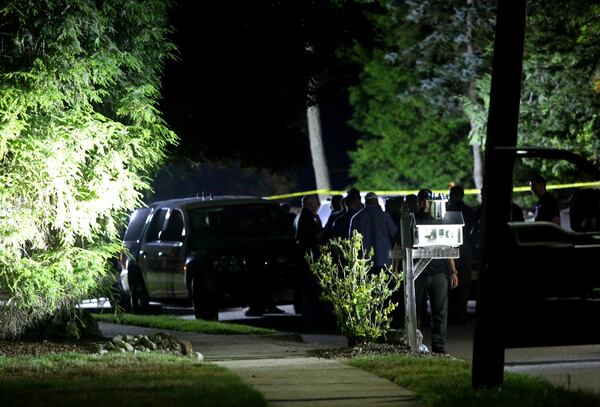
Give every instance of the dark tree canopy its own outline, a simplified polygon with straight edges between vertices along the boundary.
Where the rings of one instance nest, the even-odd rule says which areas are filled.
[[[180,50],[180,60],[169,64],[166,71],[164,99],[161,104],[167,121],[183,139],[175,154],[177,158],[190,158],[194,161],[241,159],[242,164],[274,169],[284,169],[311,161],[306,128],[306,107],[312,95],[325,102],[335,94],[335,89],[347,83],[355,77],[352,65],[340,63],[335,53],[352,42],[354,37],[369,30],[361,10],[352,1],[339,4],[316,0],[306,1],[237,0],[230,2],[210,2],[184,1],[172,10],[172,21],[178,27],[173,39]],[[316,88],[309,86],[316,81]]]

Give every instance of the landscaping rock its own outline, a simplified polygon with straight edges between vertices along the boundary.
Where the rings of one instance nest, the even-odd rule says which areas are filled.
[[[179,340],[179,342],[182,348],[183,352],[184,355],[189,356],[194,356],[193,348],[191,343],[189,341],[183,340]]]
[[[194,357],[200,361],[204,359],[203,355],[198,352],[194,353],[192,345],[189,341],[180,340],[165,333],[159,333],[151,336],[141,335],[128,335],[124,336],[118,335],[114,337],[111,341],[102,345],[99,350],[99,354],[105,354],[109,352],[148,352],[153,351],[176,355],[182,355]]]
[[[196,352],[196,357],[197,361],[201,362],[202,361],[204,360],[204,357],[202,353],[198,352]]]
[[[139,338],[139,343],[143,346],[151,350],[155,350],[158,348],[156,343],[152,342],[147,336],[141,336],[140,340]]]
[[[122,340],[118,340],[114,341],[113,339],[113,343],[114,343],[116,347],[121,348],[128,352],[132,352],[134,349],[132,345]]]

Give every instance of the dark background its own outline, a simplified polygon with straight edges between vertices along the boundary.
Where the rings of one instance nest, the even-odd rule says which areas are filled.
[[[180,137],[180,144],[170,152],[169,167],[159,173],[154,184],[156,199],[193,195],[197,193],[267,195],[315,188],[306,123],[306,104],[316,99],[320,107],[326,153],[333,189],[344,189],[352,182],[347,175],[349,160],[347,151],[354,148],[358,134],[347,125],[351,112],[348,102],[347,89],[357,78],[357,68],[334,57],[335,49],[351,40],[352,31],[365,25],[358,12],[350,8],[343,11],[330,9],[316,1],[233,1],[224,2],[179,1],[172,9],[170,18],[175,30],[172,38],[179,51],[178,60],[166,64],[160,108],[168,124]],[[317,79],[318,91],[312,93],[308,87],[310,78]],[[306,51],[309,44],[314,52]]]

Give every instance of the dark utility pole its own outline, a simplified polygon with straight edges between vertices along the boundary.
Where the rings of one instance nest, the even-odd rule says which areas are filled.
[[[497,387],[503,384],[504,348],[503,332],[507,328],[504,323],[506,316],[502,314],[504,302],[510,300],[503,295],[503,287],[518,283],[514,281],[508,281],[502,276],[508,261],[503,258],[503,243],[509,239],[507,224],[510,218],[514,156],[501,151],[498,147],[516,147],[517,138],[526,9],[526,0],[499,0],[497,12],[490,99],[484,169],[484,183],[481,240],[482,253],[479,271],[480,286],[478,295],[473,354],[472,382],[474,387]]]

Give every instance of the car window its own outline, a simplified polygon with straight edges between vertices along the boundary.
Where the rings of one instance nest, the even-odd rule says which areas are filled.
[[[249,205],[234,205],[215,208],[198,208],[190,211],[190,222],[191,232],[194,237],[242,238],[275,237],[280,237],[288,235],[290,229],[286,222],[283,212],[278,205],[264,204],[251,204]]]
[[[540,175],[547,180],[547,190],[557,201],[560,212],[560,226],[566,230],[583,231],[595,231],[600,230],[600,191],[594,183],[598,181],[592,175],[573,164],[564,160],[547,158],[518,158],[515,161],[513,201],[522,208],[525,221],[534,221],[539,199],[531,190],[530,181],[535,175]]]
[[[185,234],[184,227],[183,215],[180,211],[175,209],[170,212],[165,230],[161,232],[159,236],[161,241],[176,241],[183,242],[183,238]]]
[[[159,240],[159,234],[162,229],[168,210],[167,208],[162,208],[154,213],[147,232],[146,237],[146,241],[155,241]]]
[[[129,222],[127,229],[123,238],[124,241],[133,241],[139,239],[143,228],[150,212],[150,208],[142,208],[134,211],[131,216]]]

